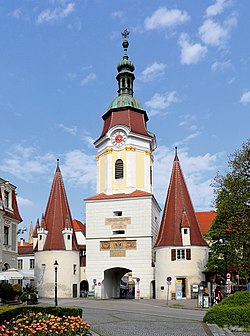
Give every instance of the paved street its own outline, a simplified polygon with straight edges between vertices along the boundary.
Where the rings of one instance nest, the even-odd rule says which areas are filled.
[[[170,302],[168,307],[165,300],[105,300],[83,299],[60,299],[58,305],[67,306],[83,307],[83,319],[89,323],[92,331],[101,336],[148,336],[152,335],[157,336],[213,336],[232,336],[236,335],[241,336],[249,335],[249,333],[233,333],[229,331],[220,329],[216,326],[208,326],[202,322],[203,317],[207,311],[201,309],[197,309],[197,304],[196,300],[183,300],[178,304],[175,302]],[[49,304],[53,305],[53,300],[40,299],[40,304]]]

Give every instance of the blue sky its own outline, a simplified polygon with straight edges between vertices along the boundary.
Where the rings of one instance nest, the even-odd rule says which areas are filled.
[[[0,176],[16,185],[20,210],[24,222],[20,225],[29,227],[30,221],[35,222],[45,210],[56,165],[56,159],[60,158],[60,164],[73,218],[84,221],[85,211],[83,199],[95,194],[95,160],[96,150],[92,144],[100,135],[102,127],[102,116],[117,93],[116,66],[123,56],[121,32],[126,28],[130,31],[128,55],[135,65],[135,95],[149,115],[148,129],[156,134],[158,148],[155,152],[154,193],[161,206],[164,202],[174,155],[174,146],[178,145],[178,151],[181,164],[196,211],[211,211],[214,197],[211,183],[217,172],[224,174],[227,167],[228,155],[239,149],[249,136],[250,114],[250,48],[249,39],[250,23],[249,18],[250,0],[139,1],[89,0],[0,0],[0,113],[1,117]]]

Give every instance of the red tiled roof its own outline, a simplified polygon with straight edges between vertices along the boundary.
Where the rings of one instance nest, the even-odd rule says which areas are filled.
[[[26,243],[24,246],[19,245],[19,242],[18,244],[18,254],[32,254],[33,252],[33,245],[31,244]]]
[[[171,177],[164,209],[161,223],[155,247],[166,246],[182,246],[181,227],[190,227],[190,241],[191,245],[200,246],[206,246],[207,244],[202,237],[195,214],[191,200],[179,162],[178,156],[176,154],[173,165]]]
[[[33,231],[32,237],[35,238],[37,238],[38,237],[37,230],[39,227],[39,220],[37,220],[35,227]]]
[[[13,212],[4,209],[4,205],[3,204],[3,208],[5,212],[6,216],[8,216],[19,221],[19,223],[23,221],[20,215],[17,203],[16,194],[16,193],[13,189],[12,194],[12,206]],[[0,193],[0,200],[4,201],[2,199],[1,191]]]
[[[65,246],[62,231],[66,226],[69,228],[73,228],[71,215],[68,203],[63,181],[61,173],[59,166],[58,166],[55,173],[54,178],[51,189],[50,194],[45,213],[43,217],[43,225],[48,231],[48,233],[45,244],[43,250],[65,250]],[[72,246],[72,250],[78,250],[78,247],[74,231],[73,229]]]
[[[80,220],[73,219],[72,222],[74,230],[75,231],[81,231],[85,237],[86,235],[86,225],[79,221]]]
[[[135,190],[135,191],[129,194],[122,193],[118,194],[107,195],[107,194],[102,193],[85,199],[85,201],[94,200],[114,199],[124,198],[137,197],[154,196],[150,193],[139,190]]]
[[[142,134],[148,136],[152,136],[148,133],[146,123],[148,119],[148,118],[145,111],[129,108],[125,107],[127,108],[122,108],[111,110],[104,114],[102,118],[104,119],[104,123],[102,132],[100,138],[108,132],[108,130],[117,125],[123,125],[129,127],[129,129],[133,132],[140,134]]]
[[[196,216],[199,226],[200,230],[202,234],[203,235],[207,233],[211,226],[213,221],[214,220],[216,216],[216,212],[195,212]]]

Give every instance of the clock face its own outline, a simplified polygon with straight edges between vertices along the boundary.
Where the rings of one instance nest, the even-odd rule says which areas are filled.
[[[112,144],[118,148],[122,147],[125,144],[127,137],[125,133],[126,132],[121,131],[117,131],[112,134],[111,139]]]

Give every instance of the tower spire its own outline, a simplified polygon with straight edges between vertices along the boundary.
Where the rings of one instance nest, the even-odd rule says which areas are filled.
[[[127,38],[129,35],[129,31],[126,29],[121,33],[123,38],[122,44],[123,50],[124,48],[124,53],[122,61],[117,65],[118,74],[116,78],[118,82],[118,94],[119,96],[124,95],[128,95],[133,96],[133,82],[135,78],[134,73],[133,73],[135,68],[134,67],[133,63],[129,60],[129,58],[127,54],[127,50],[129,45]]]

